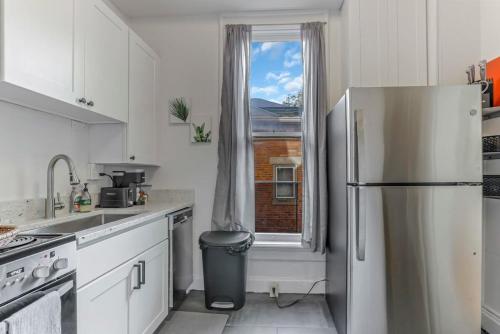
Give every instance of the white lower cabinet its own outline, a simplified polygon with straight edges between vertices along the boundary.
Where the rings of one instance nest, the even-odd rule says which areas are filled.
[[[140,266],[146,269],[140,273],[143,273],[144,283],[139,289],[133,290],[130,296],[129,311],[130,309],[129,333],[134,334],[141,334],[152,333],[164,319],[168,311],[168,279],[167,254],[168,246],[167,241],[151,249],[139,257],[139,261],[145,261]],[[131,280],[136,283],[137,278]]]
[[[78,333],[83,334],[105,333],[110,334],[144,334],[153,333],[168,314],[168,240],[166,240],[79,289],[77,297]]]

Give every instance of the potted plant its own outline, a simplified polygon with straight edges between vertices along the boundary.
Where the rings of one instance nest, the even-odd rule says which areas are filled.
[[[170,119],[171,123],[178,124],[189,124],[190,109],[186,101],[183,97],[175,98],[169,101],[169,109]]]

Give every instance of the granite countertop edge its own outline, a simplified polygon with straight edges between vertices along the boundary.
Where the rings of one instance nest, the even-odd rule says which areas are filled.
[[[63,217],[52,219],[40,219],[17,227],[21,233],[28,233],[32,230],[59,224],[69,224],[73,221],[102,214],[134,214],[134,216],[129,217],[99,226],[80,231],[75,233],[78,246],[80,247],[89,243],[94,243],[101,240],[144,225],[157,221],[158,218],[183,209],[193,207],[194,203],[191,201],[181,201],[172,201],[148,203],[143,206],[135,206],[127,208],[99,208],[87,213],[76,213]]]

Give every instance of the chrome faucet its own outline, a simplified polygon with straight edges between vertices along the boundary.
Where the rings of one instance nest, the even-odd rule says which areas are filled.
[[[64,208],[64,206],[60,199],[59,193],[58,196],[57,203],[55,202],[54,195],[54,168],[56,163],[61,159],[65,161],[68,166],[69,170],[69,180],[71,185],[77,185],[81,183],[77,175],[75,166],[73,162],[69,156],[62,154],[60,154],[53,157],[50,161],[48,166],[47,175],[47,195],[45,209],[45,217],[48,219],[55,218],[55,212],[56,208],[59,210]],[[70,203],[70,208],[72,207],[72,203]]]

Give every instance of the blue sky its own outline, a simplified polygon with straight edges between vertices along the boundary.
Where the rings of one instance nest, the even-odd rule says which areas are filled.
[[[252,49],[250,86],[251,90],[250,94],[251,98],[261,98],[276,102],[281,103],[287,95],[296,93],[302,89],[303,81],[302,53],[300,41],[292,41],[288,42],[252,42]]]

